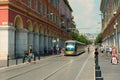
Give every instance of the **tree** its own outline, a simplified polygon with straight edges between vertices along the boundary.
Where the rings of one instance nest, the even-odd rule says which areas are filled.
[[[77,33],[73,32],[72,39],[74,40],[78,40],[79,35]]]
[[[79,35],[78,33],[73,32],[73,37],[72,35],[73,40],[76,40],[86,44],[87,45],[92,43],[92,41],[90,41],[87,37],[83,35]]]
[[[102,33],[99,33],[97,37],[96,36],[95,44],[102,43]]]

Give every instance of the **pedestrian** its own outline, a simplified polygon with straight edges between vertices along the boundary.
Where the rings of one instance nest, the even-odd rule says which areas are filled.
[[[112,55],[112,47],[113,46],[109,47],[109,51],[111,57]]]
[[[95,64],[98,65],[98,56],[99,54],[96,47],[95,50],[94,54],[95,56],[94,55],[95,60]]]
[[[54,50],[54,54],[57,54],[57,50],[55,45],[53,48]]]
[[[106,56],[109,56],[109,50],[110,52],[109,47],[109,46],[106,46]]]
[[[63,46],[61,49],[61,55],[64,55],[65,49]]]
[[[29,46],[29,51],[30,57],[34,62],[35,59],[35,55],[34,57],[33,49],[32,45]]]
[[[57,56],[59,53],[59,49],[61,48],[57,47]]]
[[[52,46],[51,49],[51,54],[54,55],[54,50]]]
[[[88,45],[88,54],[90,51],[90,47]]]
[[[112,48],[112,56],[111,63],[113,64],[117,64],[118,62],[117,53],[117,49],[114,45]]]
[[[30,55],[29,56],[29,51],[27,50],[23,53],[25,53],[25,55],[23,59],[23,61],[24,63],[31,62]]]
[[[104,49],[102,45],[100,48],[100,52],[103,53]]]

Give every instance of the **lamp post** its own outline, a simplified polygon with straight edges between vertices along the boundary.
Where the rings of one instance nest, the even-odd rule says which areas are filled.
[[[119,44],[117,43],[118,37],[117,30],[118,32],[117,28],[118,24],[117,20],[118,21],[116,18],[115,22],[114,26],[113,26],[116,31],[115,34],[115,39],[116,37],[115,42],[117,49],[117,54],[118,52],[118,51],[119,47],[118,49]],[[113,14],[115,17],[117,14],[116,10]]]
[[[117,21],[114,25],[114,29],[116,30],[115,33],[115,39],[116,37],[115,41],[117,49],[117,54],[118,52],[118,46],[117,39],[118,41],[117,29],[118,24]]]

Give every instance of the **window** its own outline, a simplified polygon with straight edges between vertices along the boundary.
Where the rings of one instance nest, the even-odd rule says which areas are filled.
[[[75,47],[75,43],[71,43],[73,42],[69,43],[66,43],[66,51],[74,51]]]
[[[58,8],[58,2],[57,1],[59,0],[51,0],[52,5],[56,8]]]
[[[31,7],[31,0],[28,0],[28,7]]]
[[[16,1],[20,1],[22,0],[18,0]]]
[[[43,15],[46,16],[46,7],[47,6],[43,5]]]
[[[37,10],[37,0],[34,0],[34,9]]]
[[[51,1],[52,0],[48,0],[49,4]]]
[[[50,20],[53,20],[53,15],[50,15]],[[50,13],[48,14],[53,13],[50,9]]]
[[[44,14],[43,13],[43,6],[41,1],[40,3],[40,15]]]
[[[48,9],[48,14],[50,14],[50,9]],[[50,19],[50,15],[48,15],[48,19]]]

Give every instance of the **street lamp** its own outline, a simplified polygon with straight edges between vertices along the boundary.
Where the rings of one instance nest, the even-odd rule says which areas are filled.
[[[118,31],[117,28],[118,24],[117,19],[116,20],[114,26],[113,26],[116,31],[115,33],[116,39],[115,41],[117,49],[117,54],[118,52],[118,48],[119,50],[117,41],[118,40],[118,36],[117,31]],[[116,11],[112,14],[115,16],[116,16],[117,12]]]
[[[117,28],[118,24],[117,21],[114,25],[114,29],[116,30],[115,36],[116,34],[116,41],[115,39],[117,50],[117,54],[118,52],[118,46],[117,42],[118,38],[117,35],[118,37],[117,32]]]
[[[52,20],[53,18],[54,13],[49,13],[44,16],[42,17],[44,18],[48,18],[48,16],[52,16]]]

